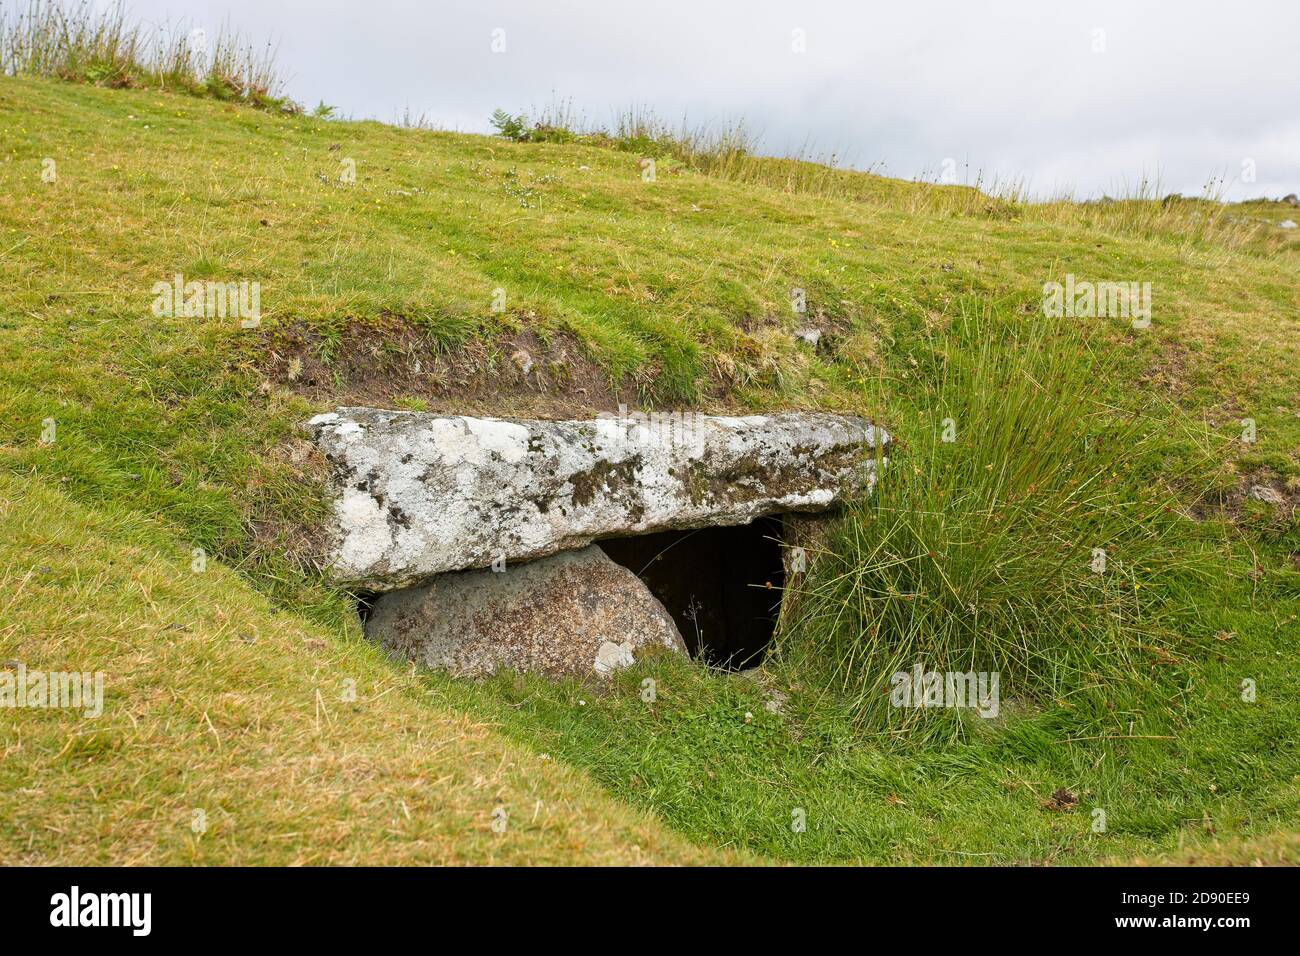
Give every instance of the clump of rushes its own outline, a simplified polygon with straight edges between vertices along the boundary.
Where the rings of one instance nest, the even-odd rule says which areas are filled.
[[[998,673],[1002,716],[1009,707],[1063,699],[1102,720],[1150,678],[1161,655],[1183,655],[1161,592],[1211,573],[1216,559],[1177,510],[1168,473],[1171,417],[1118,408],[1107,400],[1107,366],[1080,323],[996,323],[988,314],[965,314],[932,340],[918,366],[921,390],[894,423],[906,444],[887,466],[873,496],[850,509],[787,602],[791,610],[777,641],[777,661],[805,686],[819,686],[851,713],[860,731],[912,737],[962,736],[978,718],[970,709],[898,707],[891,703],[892,676],[921,665],[924,671]]]
[[[283,82],[275,66],[275,51],[269,44],[260,51],[224,27],[214,36],[210,51],[187,29],[162,27],[152,32],[128,21],[120,3],[101,11],[87,2],[67,6],[59,0],[31,0],[25,7],[15,4],[12,10],[0,0],[0,75],[30,74],[117,88],[160,88],[246,103],[266,109],[300,113],[301,107],[282,95]]]

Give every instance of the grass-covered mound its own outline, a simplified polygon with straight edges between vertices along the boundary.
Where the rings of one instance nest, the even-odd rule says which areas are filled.
[[[1275,207],[1224,207],[1196,202],[1033,203],[849,172],[781,177],[761,159],[710,168],[706,156],[658,163],[653,181],[618,137],[522,142],[284,114],[171,87],[118,89],[25,75],[0,77],[0,570],[0,659],[106,672],[108,705],[96,724],[59,709],[0,711],[0,858],[55,861],[412,861],[704,859],[719,845],[792,860],[1033,861],[1294,856],[1300,713],[1295,504],[1300,465],[1299,254]],[[360,640],[351,597],[324,587],[311,571],[312,521],[323,506],[319,467],[294,427],[315,411],[348,401],[483,413],[583,415],[618,405],[735,410],[822,406],[873,415],[902,439],[878,496],[850,514],[810,570],[763,682],[663,659],[643,664],[607,694],[508,676],[476,686],[396,671]],[[992,721],[881,710],[879,681],[913,660],[1003,669],[1003,709]],[[1143,331],[1112,319],[1042,319],[1042,283],[1066,278],[1152,282],[1153,322]],[[155,285],[184,280],[260,284],[260,324],[214,315],[157,314]],[[208,808],[206,835],[191,832],[192,809]],[[810,325],[823,333],[815,348],[793,334]],[[498,804],[509,808],[506,832],[490,827]],[[1091,570],[1096,547],[1107,550],[1108,573]],[[1267,486],[1282,505],[1250,495]]]

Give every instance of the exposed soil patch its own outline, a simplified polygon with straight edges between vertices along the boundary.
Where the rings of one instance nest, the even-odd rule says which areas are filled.
[[[1043,806],[1051,811],[1064,812],[1072,811],[1079,803],[1078,797],[1067,788],[1062,787],[1053,793],[1048,800],[1043,802]]]
[[[1167,342],[1161,353],[1138,380],[1143,386],[1156,393],[1170,396],[1177,400],[1183,399],[1190,390],[1191,358],[1190,350],[1180,342]]]
[[[787,335],[802,343],[813,351],[825,356],[834,354],[842,342],[852,334],[855,322],[861,319],[860,309],[849,300],[840,300],[841,309],[847,310],[850,314],[832,314],[821,307],[809,308],[805,313],[796,313],[791,321],[782,315],[769,313],[744,316],[735,323],[740,331],[757,342],[772,334]]]
[[[1232,489],[1216,494],[1208,495],[1196,503],[1190,510],[1192,516],[1198,519],[1225,516],[1233,520],[1239,520],[1249,501],[1258,501],[1275,507],[1280,514],[1291,516],[1300,511],[1300,484],[1280,479],[1270,470],[1266,469],[1255,474],[1241,477]]]
[[[1190,515],[1197,520],[1226,520],[1243,529],[1268,539],[1280,538],[1294,529],[1300,516],[1300,483],[1278,479],[1269,469],[1256,475],[1243,478],[1229,491],[1202,499],[1189,509]],[[1289,556],[1293,565],[1300,570],[1300,551]]]
[[[560,331],[545,341],[529,329],[488,341],[474,338],[453,349],[443,348],[424,331],[400,316],[384,316],[377,320],[349,322],[337,336],[328,336],[301,320],[268,331],[258,365],[268,379],[324,406],[357,405],[460,414],[544,418],[591,417],[595,412],[617,410],[620,400],[635,408],[635,402],[611,387],[607,374],[585,354],[575,337]]]

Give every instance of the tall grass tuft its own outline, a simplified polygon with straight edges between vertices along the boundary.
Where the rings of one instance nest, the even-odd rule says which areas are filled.
[[[276,68],[274,48],[269,44],[260,49],[223,26],[212,41],[210,50],[193,39],[193,31],[164,27],[149,31],[128,21],[122,3],[101,10],[87,2],[67,6],[60,0],[28,0],[25,6],[0,0],[0,72],[5,75],[30,74],[117,88],[136,87],[171,89],[220,99],[244,102],[266,109],[296,112],[301,108],[282,95],[283,81]]]
[[[988,314],[967,311],[934,340],[930,359],[917,370],[923,381],[920,409],[896,424],[907,445],[886,466],[873,496],[855,505],[832,533],[802,585],[791,594],[775,657],[806,685],[821,686],[850,711],[863,732],[924,736],[963,734],[972,712],[891,706],[891,677],[920,665],[926,672],[998,672],[1002,702],[1085,697],[1095,706],[1113,706],[1114,696],[1137,687],[1161,653],[1179,653],[1160,598],[1162,582],[1209,573],[1208,552],[1187,546],[1188,532],[1167,481],[1168,418],[1120,410],[1106,401],[1106,366],[1081,325],[995,323]]]

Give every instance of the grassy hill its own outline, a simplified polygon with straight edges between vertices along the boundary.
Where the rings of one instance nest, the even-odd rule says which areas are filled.
[[[0,710],[0,862],[884,862],[1297,861],[1300,705],[1300,375],[1300,239],[1276,226],[1290,206],[1153,200],[1043,204],[756,157],[711,161],[653,138],[564,136],[540,143],[330,120],[206,96],[2,76],[0,92],[0,659],[107,674],[105,715],[91,721],[64,710]],[[1127,642],[1116,666],[1086,641],[1035,644],[1002,719],[920,732],[872,724],[852,689],[870,685],[855,662],[823,674],[809,659],[851,653],[864,631],[835,631],[825,612],[796,621],[764,683],[665,659],[642,664],[606,693],[511,676],[473,685],[396,669],[360,637],[351,596],[327,588],[313,573],[313,521],[325,508],[320,469],[295,424],[340,402],[508,415],[581,416],[622,404],[645,408],[839,408],[873,415],[904,440],[895,484],[938,514],[961,496],[966,521],[904,527],[882,547],[934,540],[1014,593],[1016,624],[1085,623],[1079,577],[1039,578],[1052,555],[1085,572],[1091,533],[1103,527],[1127,577],[1090,610]],[[1153,324],[1143,331],[1115,319],[1064,319],[1042,331],[1042,285],[1067,276],[1152,283]],[[260,283],[261,322],[155,315],[155,285],[187,280]],[[806,596],[819,613],[851,604],[836,581],[880,573],[871,556],[879,513],[846,520],[838,575],[824,573]],[[1129,444],[1087,461],[1024,439],[1101,415]],[[934,623],[950,607],[939,596],[903,617],[926,653],[952,656],[982,631]],[[1105,496],[1086,519],[1050,495],[1087,473]],[[944,469],[934,434],[955,407],[966,464]],[[647,708],[637,690],[647,672],[660,683],[659,703]],[[773,687],[789,696],[780,715],[764,708]],[[1250,497],[1253,486],[1272,488],[1281,505]],[[808,326],[823,333],[815,348],[793,334]],[[1037,457],[1045,478],[1017,477]],[[1026,523],[991,518],[1005,505]]]

